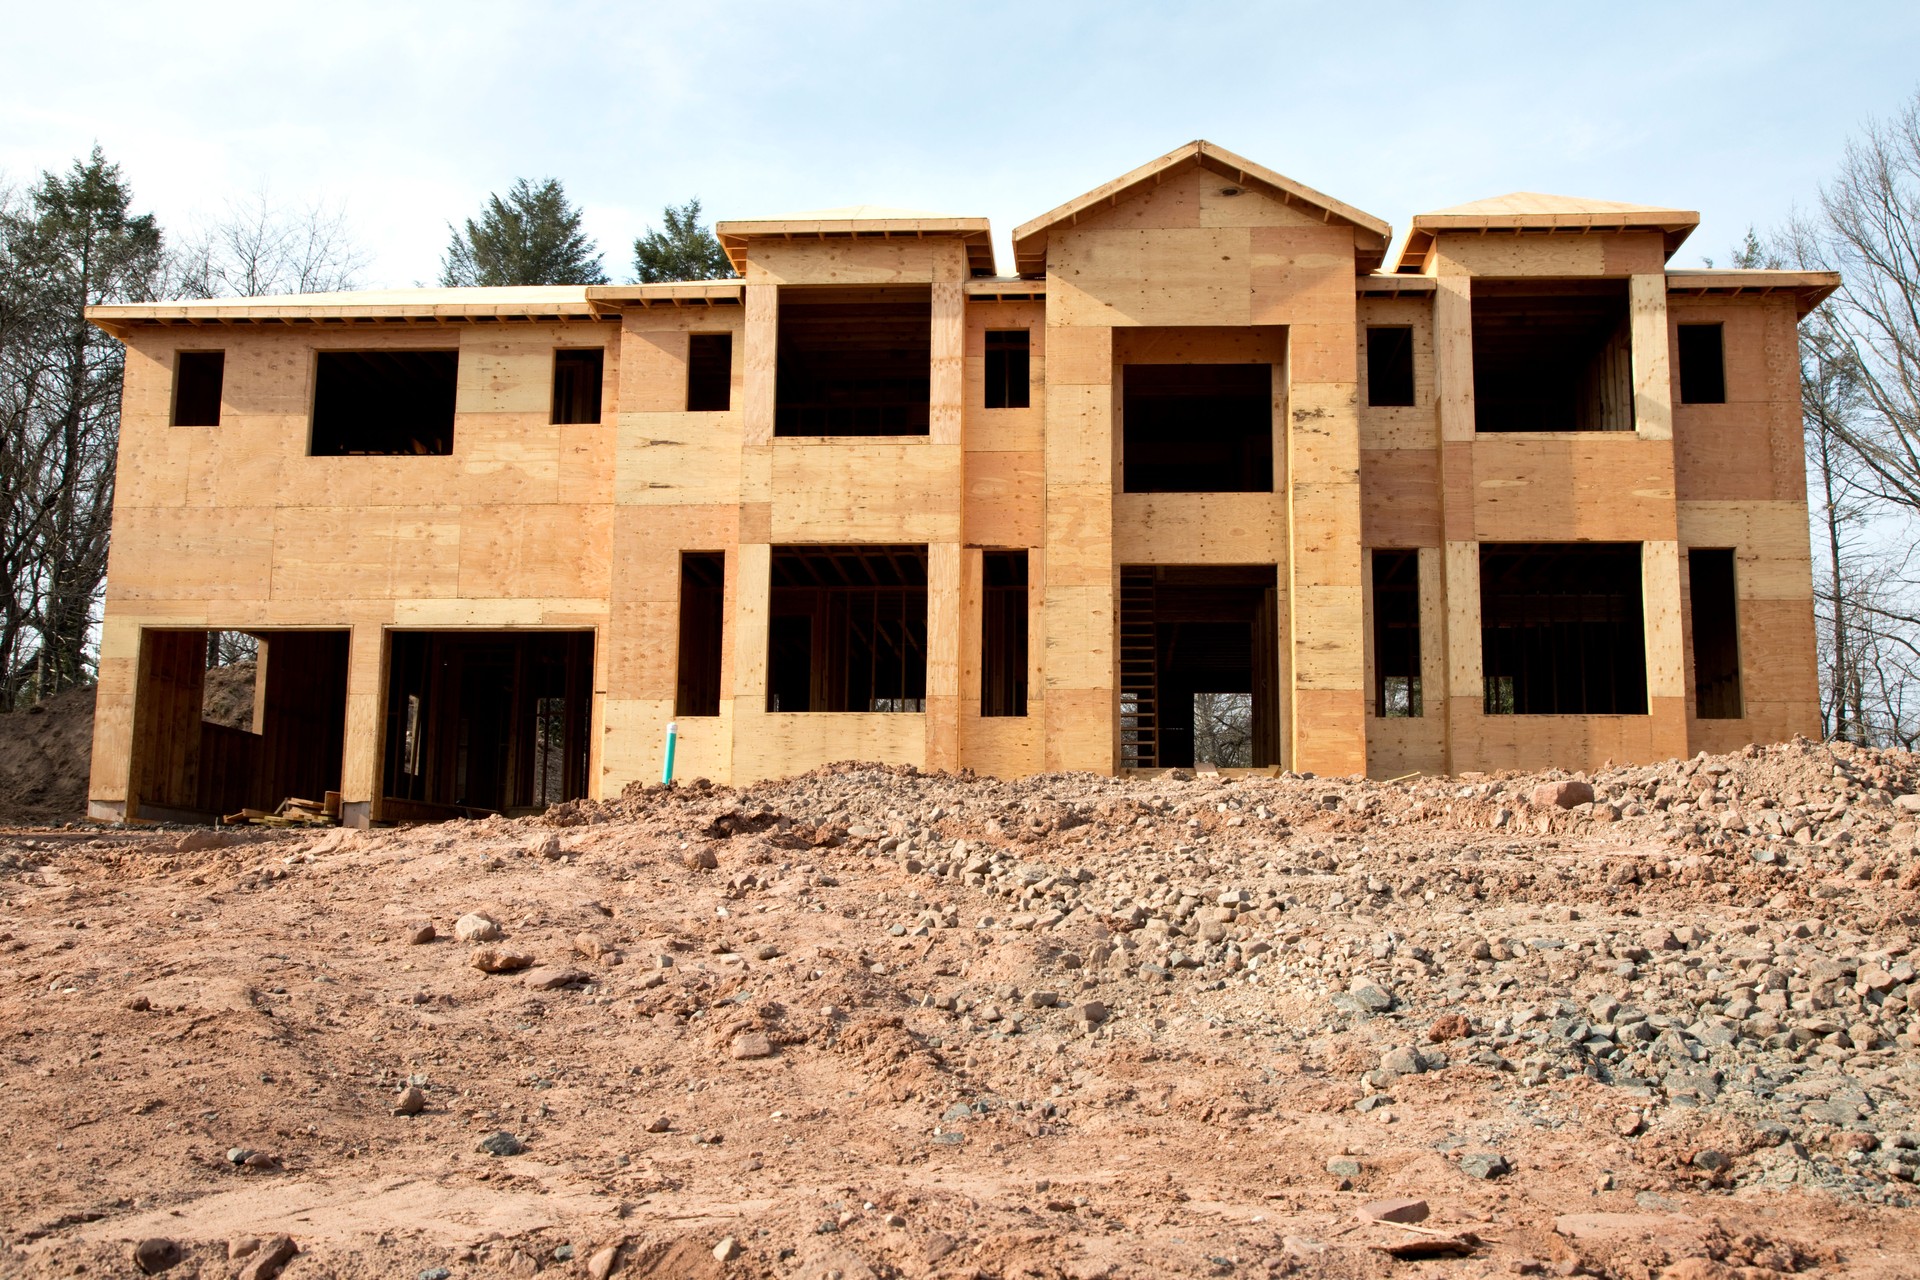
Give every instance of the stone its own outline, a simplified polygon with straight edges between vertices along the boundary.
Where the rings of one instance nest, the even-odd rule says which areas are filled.
[[[282,1269],[298,1252],[298,1247],[290,1237],[285,1235],[276,1235],[265,1240],[239,1273],[237,1280],[269,1280],[279,1274]]]
[[[669,1117],[663,1114],[655,1117],[648,1122],[645,1127],[646,1132],[656,1134],[669,1132],[671,1128],[671,1121]]]
[[[523,1153],[526,1149],[525,1145],[512,1133],[502,1130],[491,1134],[477,1144],[476,1150],[495,1157],[515,1156]]]
[[[174,841],[174,851],[181,853],[211,851],[227,847],[234,842],[231,837],[221,832],[210,830],[199,830],[185,833]]]
[[[1072,1015],[1073,1019],[1089,1027],[1100,1025],[1106,1021],[1109,1016],[1109,1011],[1104,1003],[1098,1000],[1087,1000],[1075,1006]]]
[[[1902,812],[1910,814],[1920,814],[1920,794],[1904,794],[1894,798],[1893,806]]]
[[[1722,1172],[1732,1165],[1731,1158],[1718,1150],[1706,1149],[1693,1154],[1690,1161],[1693,1166],[1709,1172]]]
[[[1428,1062],[1418,1049],[1410,1046],[1403,1046],[1388,1051],[1381,1057],[1380,1070],[1391,1075],[1397,1076],[1423,1073],[1427,1070]]]
[[[552,990],[564,987],[583,984],[588,981],[588,975],[580,970],[559,966],[539,966],[526,970],[521,979],[524,985],[534,990]]]
[[[608,1245],[595,1252],[588,1260],[587,1271],[591,1280],[605,1280],[614,1270],[619,1260],[619,1247],[615,1245]]]
[[[125,1006],[128,1010],[138,1012],[146,1012],[152,1009],[151,999],[144,995],[136,995],[125,1000]]]
[[[768,1037],[762,1033],[746,1032],[737,1035],[733,1038],[730,1049],[730,1056],[736,1060],[750,1060],[767,1058],[773,1055],[774,1049]]]
[[[1461,1156],[1460,1168],[1463,1173],[1470,1177],[1481,1180],[1490,1180],[1502,1177],[1511,1171],[1511,1166],[1504,1156],[1496,1153],[1473,1153]]]
[[[1059,1001],[1059,997],[1057,993],[1045,991],[1030,991],[1026,997],[1026,1003],[1029,1008],[1036,1009],[1051,1008],[1057,1005]]]
[[[781,952],[777,945],[769,943],[763,943],[753,947],[752,954],[755,960],[768,961],[778,958]]]
[[[937,1263],[954,1252],[958,1245],[954,1238],[943,1232],[935,1231],[929,1235],[923,1245],[924,1257],[929,1265]]]
[[[454,926],[454,937],[463,942],[485,942],[497,940],[503,936],[497,922],[488,915],[478,912],[473,912],[459,917]]]
[[[1537,806],[1570,809],[1579,805],[1592,803],[1596,796],[1590,784],[1576,779],[1542,783],[1535,787],[1530,794],[1531,802]]]
[[[715,1246],[713,1250],[713,1255],[716,1260],[723,1263],[730,1261],[740,1256],[743,1251],[742,1247],[735,1237],[728,1236],[721,1239]]]
[[[1365,1011],[1372,1013],[1383,1013],[1389,1011],[1395,1003],[1395,995],[1391,990],[1368,979],[1361,978],[1356,980],[1350,985],[1348,993]]]
[[[417,1086],[409,1085],[401,1091],[394,1101],[392,1110],[394,1115],[409,1116],[417,1115],[425,1109],[427,1100],[424,1091]]]
[[[472,952],[471,964],[486,973],[500,973],[513,972],[529,968],[534,962],[534,955],[509,948],[497,947],[481,947]]]
[[[1436,1019],[1429,1027],[1426,1034],[1428,1042],[1437,1044],[1473,1035],[1472,1024],[1464,1015],[1454,1013],[1443,1015]]]
[[[1373,1201],[1361,1206],[1355,1213],[1361,1220],[1406,1224],[1419,1223],[1429,1216],[1429,1205],[1424,1199],[1405,1197]]]
[[[443,1266],[423,1269],[418,1273],[417,1280],[450,1280],[452,1274],[449,1268]]]
[[[1325,1167],[1328,1173],[1340,1178],[1355,1178],[1361,1175],[1361,1166],[1359,1161],[1350,1157],[1334,1157],[1327,1161]]]
[[[407,934],[407,943],[411,945],[423,945],[435,941],[439,936],[435,925],[430,922],[423,922],[412,927]]]
[[[531,840],[526,848],[529,855],[550,859],[556,859],[562,856],[564,850],[560,837],[554,833],[546,833]]]
[[[257,1236],[241,1236],[230,1238],[227,1248],[228,1261],[239,1261],[249,1256],[259,1249],[261,1242]]]
[[[719,866],[717,857],[711,849],[701,847],[687,850],[682,859],[684,865],[690,870],[714,870]]]
[[[133,1252],[133,1263],[142,1274],[151,1275],[166,1271],[179,1263],[182,1258],[182,1251],[178,1243],[171,1239],[162,1237],[143,1239],[135,1245]]]

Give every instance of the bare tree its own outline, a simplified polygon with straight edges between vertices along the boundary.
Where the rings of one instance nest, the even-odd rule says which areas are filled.
[[[228,203],[224,214],[205,222],[174,257],[172,291],[183,298],[240,297],[347,290],[358,287],[369,258],[354,237],[342,206],[328,206],[318,200],[301,208],[278,205],[264,186],[249,197]]]
[[[1210,763],[1220,767],[1250,767],[1252,763],[1252,699],[1249,693],[1194,693],[1194,759],[1197,764]]]
[[[92,634],[106,569],[124,353],[122,346],[87,323],[85,309],[100,302],[149,300],[164,276],[161,232],[152,216],[131,214],[131,191],[97,148],[65,174],[46,173],[29,191],[0,200],[0,569],[8,573],[8,601],[0,626],[0,704],[6,707],[90,681],[93,673]]]

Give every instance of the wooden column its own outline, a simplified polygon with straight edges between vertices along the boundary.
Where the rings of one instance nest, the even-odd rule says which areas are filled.
[[[105,821],[121,821],[127,816],[141,629],[136,620],[110,615],[103,621],[96,690],[88,798],[88,816]]]
[[[928,644],[926,682],[926,761],[928,768],[957,769],[960,765],[960,638],[964,618],[971,615],[963,612],[961,519],[952,521],[951,541],[928,544]],[[957,241],[936,244],[932,261],[929,412],[929,448],[939,450],[943,465],[950,468],[955,493],[964,493],[962,441],[965,401],[965,369],[966,319],[962,284],[967,271],[964,247]]]
[[[342,770],[342,825],[366,827],[370,819],[372,802],[378,799],[382,780],[383,709],[386,671],[385,627],[376,622],[357,622],[352,628],[348,663],[346,724]]]
[[[1481,649],[1478,539],[1474,525],[1472,468],[1476,426],[1472,355],[1471,281],[1465,274],[1449,274],[1437,279],[1434,303],[1435,392],[1439,424],[1441,459],[1443,637],[1445,677],[1429,713],[1444,716],[1445,766],[1450,773],[1457,769],[1456,752],[1469,757],[1485,704]]]
[[[1651,743],[1655,755],[1685,756],[1688,752],[1685,657],[1677,507],[1667,505],[1656,536],[1642,543],[1643,601]],[[1666,475],[1673,475],[1673,415],[1665,273],[1644,273],[1630,277],[1629,292],[1635,431],[1641,438],[1664,442]]]
[[[1112,330],[1105,326],[1049,326],[1047,333],[1045,583],[1042,630],[1045,644],[1044,766],[1048,771],[1083,770],[1107,773],[1119,768],[1116,638],[1117,568],[1113,553],[1113,497],[1115,478]]]

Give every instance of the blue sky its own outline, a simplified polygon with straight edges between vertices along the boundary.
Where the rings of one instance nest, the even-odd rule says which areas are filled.
[[[450,222],[520,175],[560,177],[583,208],[616,280],[628,277],[631,241],[671,202],[697,195],[718,219],[868,202],[991,217],[1002,258],[1013,226],[1196,136],[1211,140],[1405,228],[1411,214],[1521,188],[1700,209],[1705,219],[1675,265],[1721,256],[1750,223],[1766,228],[1813,200],[1850,134],[1899,108],[1920,86],[1920,4],[1538,5],[1011,3],[943,5],[882,3],[674,5],[559,3],[94,4],[82,10],[11,0],[0,64],[0,174],[18,185],[100,143],[134,185],[139,204],[179,228],[264,184],[280,202],[344,201],[377,286],[433,282]]]

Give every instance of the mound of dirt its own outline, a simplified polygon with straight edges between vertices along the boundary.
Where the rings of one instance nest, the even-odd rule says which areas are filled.
[[[257,663],[248,660],[211,668],[207,671],[203,697],[203,718],[208,721],[244,731],[252,731]]]
[[[1913,1186],[1920,1177],[1920,760],[1801,741],[1727,756],[1604,771],[1413,780],[1058,775],[1009,781],[850,765],[744,788],[647,786],[545,815],[368,832],[116,832],[0,836],[0,1275],[126,1274],[138,1241],[196,1275],[230,1275],[251,1241],[293,1236],[291,1276],[1024,1277],[1579,1275],[1613,1277],[1911,1276],[1920,1241]]]
[[[95,700],[95,689],[88,687],[68,690],[28,708],[0,716],[0,825],[48,825],[81,819],[85,816]]]

